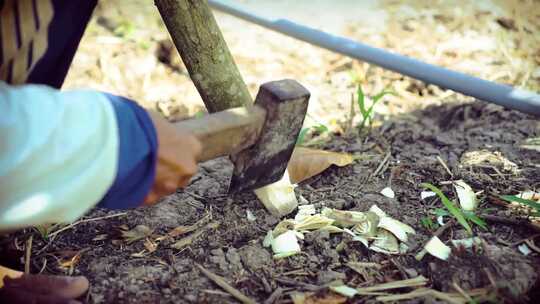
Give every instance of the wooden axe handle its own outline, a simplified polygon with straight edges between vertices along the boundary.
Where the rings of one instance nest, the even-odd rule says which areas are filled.
[[[193,133],[201,143],[203,147],[202,152],[197,161],[206,161],[221,156],[229,155],[243,150],[256,142],[264,125],[266,114],[266,110],[259,106],[251,106],[247,107],[238,107],[200,117],[177,122],[173,124],[176,128]]]

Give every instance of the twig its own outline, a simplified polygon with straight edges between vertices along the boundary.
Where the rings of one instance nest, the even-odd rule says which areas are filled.
[[[483,219],[488,221],[511,225],[521,226],[525,226],[530,229],[535,231],[536,232],[540,232],[540,226],[535,225],[525,218],[513,218],[501,217],[493,215],[482,215]]]
[[[451,227],[455,224],[454,220],[450,220],[444,225],[440,227],[434,232],[432,237],[438,237],[442,235],[447,229]],[[423,258],[427,252],[424,245],[423,249],[415,256],[415,259],[419,261],[423,259]]]
[[[31,253],[33,240],[33,235],[31,234],[27,240],[26,242],[25,255],[25,261],[24,270],[25,274],[30,274],[30,262],[32,251]]]
[[[383,269],[382,268],[383,266],[377,263],[371,262],[350,262],[345,265],[347,266],[354,270],[358,267],[365,268],[374,268],[377,270]]]
[[[387,153],[381,162],[376,169],[371,175],[371,177],[378,176],[376,175],[380,174],[383,169],[387,163],[391,155],[391,151],[388,151]]]
[[[200,228],[196,231],[190,235],[179,240],[170,246],[172,248],[180,250],[187,246],[192,244],[195,239],[196,239],[209,229],[216,229],[221,224],[218,222],[212,222]]]
[[[397,268],[401,275],[402,279],[406,279],[410,278],[405,271],[403,266],[398,262],[394,259],[390,259],[390,260],[395,267]]]
[[[491,285],[494,289],[497,289],[497,284],[493,275],[491,271],[486,267],[483,268],[483,269],[486,274],[487,277]]]
[[[410,279],[408,279],[379,284],[374,286],[359,288],[357,288],[358,293],[360,294],[387,290],[400,288],[407,287],[411,287],[424,286],[428,281],[426,278],[420,275],[420,276]]]
[[[75,222],[67,226],[60,229],[49,234],[50,239],[51,238],[58,234],[62,232],[70,229],[82,223],[84,223],[102,220],[108,219],[116,217],[123,216],[127,214],[127,212],[121,212],[123,213],[112,214],[114,215],[109,215],[101,217],[86,219]]]
[[[534,243],[533,239],[527,239],[525,242],[530,248],[531,249],[537,253],[540,253],[540,248],[537,247]]]
[[[278,287],[278,288],[274,290],[270,296],[264,301],[264,304],[273,304],[278,299],[282,296],[284,289],[280,287]]]
[[[452,178],[453,178],[453,174],[449,168],[446,164],[444,160],[439,156],[436,157],[439,162],[440,162],[443,167],[447,172],[450,176]]]
[[[229,293],[238,300],[243,303],[251,304],[255,304],[256,302],[246,296],[238,290],[227,283],[225,279],[222,277],[213,273],[206,269],[202,266],[198,264],[195,265],[200,269],[200,270],[203,274],[213,281],[214,283],[222,288]]]
[[[41,268],[39,272],[37,273],[39,274],[43,273],[43,272],[45,269],[47,265],[47,259],[45,258],[43,258],[43,263]]]
[[[512,243],[506,244],[504,244],[510,247],[514,247],[517,246],[522,243],[528,240],[534,240],[536,238],[540,237],[540,234],[536,234],[531,236],[517,241]]]
[[[275,278],[274,280],[287,285],[290,286],[301,287],[309,291],[317,291],[324,288],[325,287],[320,287],[316,285],[310,284],[309,283],[297,282],[297,281],[285,278]]]
[[[232,297],[231,294],[218,290],[203,289],[200,291],[209,294],[217,295],[227,297]]]
[[[473,301],[473,299],[461,288],[458,283],[454,281],[452,284],[452,285],[456,291],[464,297],[469,303]]]

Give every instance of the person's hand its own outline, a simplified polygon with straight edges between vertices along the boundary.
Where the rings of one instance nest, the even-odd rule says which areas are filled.
[[[156,113],[149,112],[157,132],[159,145],[158,152],[158,158],[156,170],[156,177],[154,185],[144,203],[146,205],[155,203],[161,197],[174,193],[178,188],[185,187],[192,176],[196,173],[197,167],[197,158],[201,151],[201,145],[195,137],[187,132],[177,129],[165,119]]]
[[[28,303],[43,304],[71,304],[82,303],[75,300],[86,292],[89,287],[89,281],[84,277],[80,276],[76,277],[44,275],[23,275],[17,278],[4,277],[4,285],[0,290],[0,303],[24,304]]]

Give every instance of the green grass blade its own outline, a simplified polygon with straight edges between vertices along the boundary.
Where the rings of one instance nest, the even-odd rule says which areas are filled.
[[[372,97],[373,103],[377,103],[380,99],[386,95],[392,95],[396,96],[397,95],[394,91],[390,90],[383,90],[383,91],[379,93]]]
[[[484,220],[472,212],[463,212],[466,218],[472,222],[485,230],[487,230],[488,229],[487,224]]]
[[[436,208],[433,213],[437,216],[448,216],[451,214],[448,211],[440,208]]]
[[[422,226],[426,228],[426,229],[431,231],[432,230],[438,225],[433,221],[431,217],[427,216],[422,218],[421,217],[421,222]]]
[[[327,126],[322,124],[318,124],[320,125],[317,125],[313,127],[318,133],[322,134],[328,132],[329,130]]]
[[[309,130],[309,128],[303,128],[299,133],[298,137],[297,138],[296,145],[302,145],[304,143],[305,137],[307,133]]]
[[[429,183],[422,183],[421,186],[430,190],[436,193],[441,200],[443,204],[462,226],[466,229],[469,234],[472,234],[472,229],[464,215],[458,207],[451,201],[448,198],[440,189]]]
[[[517,196],[511,195],[502,195],[504,196],[500,196],[500,198],[506,201],[511,202],[517,202],[528,206],[537,210],[538,211],[540,211],[540,203],[534,202],[536,201],[521,198]]]
[[[367,111],[365,107],[365,95],[360,85],[359,84],[357,91],[357,102],[361,113],[364,119],[366,118]]]

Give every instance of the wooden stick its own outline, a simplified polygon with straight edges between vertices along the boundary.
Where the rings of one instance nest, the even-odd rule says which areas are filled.
[[[229,293],[238,300],[243,303],[248,304],[255,304],[256,302],[246,296],[238,290],[227,283],[225,279],[222,277],[213,273],[206,269],[202,266],[198,264],[195,265],[200,269],[202,273],[214,282],[214,283],[222,288]]]
[[[242,78],[206,0],[155,0],[156,5],[178,51],[191,77],[209,112],[216,112],[231,108],[252,104],[253,100]]]
[[[24,273],[26,274],[30,274],[30,265],[32,250],[33,236],[32,233],[28,239],[27,238],[25,249],[25,258]]]

